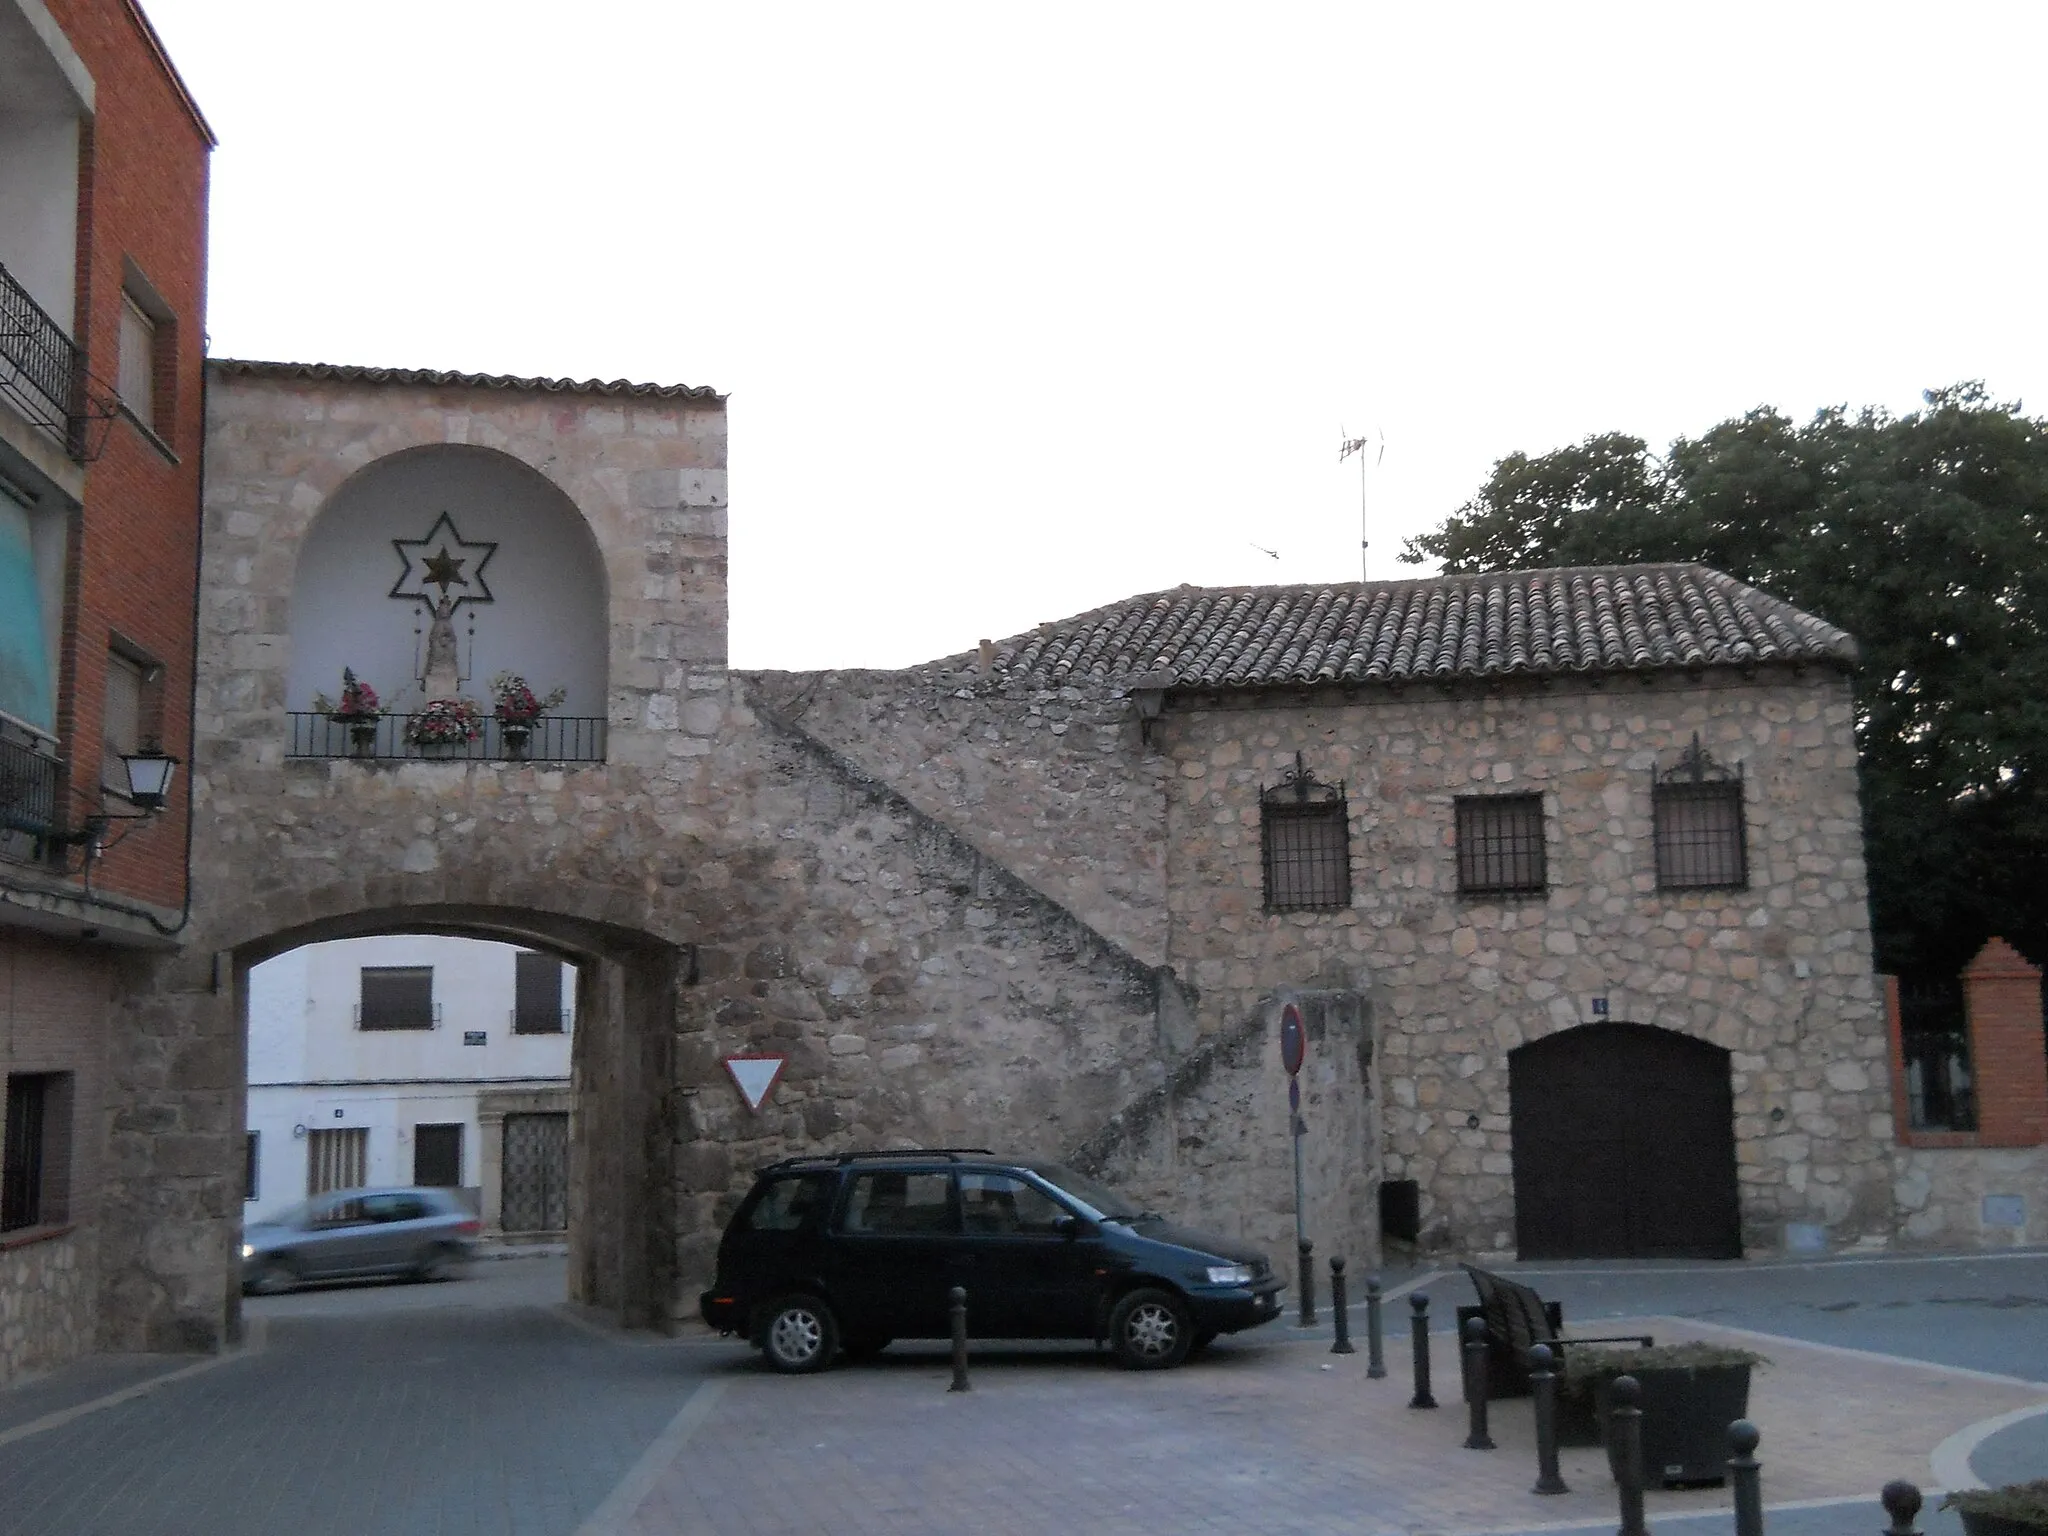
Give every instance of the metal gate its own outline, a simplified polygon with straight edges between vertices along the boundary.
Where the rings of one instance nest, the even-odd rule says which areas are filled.
[[[564,1113],[507,1114],[504,1122],[501,1227],[506,1232],[565,1231],[568,1226],[568,1115]]]
[[[1741,1250],[1729,1052],[1672,1030],[1610,1022],[1574,1028],[1510,1052],[1510,1094],[1518,1250],[1523,1259],[1644,1257],[1739,1258]]]
[[[367,1128],[311,1130],[308,1135],[308,1196],[318,1195],[332,1190],[361,1188],[367,1183]]]

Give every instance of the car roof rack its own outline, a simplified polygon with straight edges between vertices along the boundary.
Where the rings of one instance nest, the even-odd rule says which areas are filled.
[[[950,1161],[957,1161],[964,1157],[995,1157],[991,1149],[975,1147],[904,1147],[796,1155],[762,1166],[760,1173],[797,1166],[841,1166],[858,1160],[897,1158],[944,1158]]]

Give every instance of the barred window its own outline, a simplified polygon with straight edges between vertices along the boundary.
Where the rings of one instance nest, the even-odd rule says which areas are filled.
[[[1747,885],[1743,781],[1740,765],[1730,768],[1718,763],[1696,735],[1672,767],[1658,774],[1653,787],[1654,844],[1659,889],[1739,888]]]
[[[1261,792],[1262,852],[1265,907],[1270,911],[1343,909],[1349,906],[1351,897],[1348,849],[1348,812],[1343,783],[1325,784],[1308,771],[1300,753],[1279,784]]]
[[[1459,797],[1456,802],[1456,835],[1459,891],[1469,894],[1540,893],[1547,888],[1547,875],[1543,807],[1540,794]]]
[[[362,991],[357,1020],[361,1029],[431,1029],[437,1022],[433,993],[433,967],[362,967],[360,974]]]
[[[1747,885],[1743,788],[1740,783],[1667,783],[1654,786],[1655,847],[1658,884],[1661,889],[1740,887]]]

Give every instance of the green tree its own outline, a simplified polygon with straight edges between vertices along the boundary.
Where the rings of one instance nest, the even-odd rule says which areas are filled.
[[[1608,434],[1536,458],[1517,453],[1502,459],[1476,495],[1436,530],[1408,541],[1404,560],[1438,559],[1448,571],[1698,560],[1845,627],[1860,643],[1856,704],[1874,929],[1882,969],[1953,971],[1996,931],[2040,962],[2048,960],[2048,425],[1970,383],[1926,393],[1924,409],[1898,417],[1877,409],[1823,411],[1803,425],[1763,408],[1676,442],[1660,460],[1637,438]]]

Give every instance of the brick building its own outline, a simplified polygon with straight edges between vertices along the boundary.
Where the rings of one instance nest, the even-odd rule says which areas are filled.
[[[133,1051],[114,1048],[117,999],[149,973],[149,957],[177,947],[189,907],[189,800],[175,773],[166,796],[148,793],[165,757],[189,760],[202,447],[205,224],[210,132],[140,10],[127,0],[0,0],[0,491],[0,1067],[6,1078],[0,1208],[0,1383],[91,1348],[98,1337],[105,1251],[143,1240],[135,1228],[111,1229],[100,1195],[115,1155],[109,1127],[138,1128],[124,1074]],[[165,1210],[218,1209],[219,1190],[164,1188]],[[182,1126],[144,1113],[152,1129],[175,1134]]]

